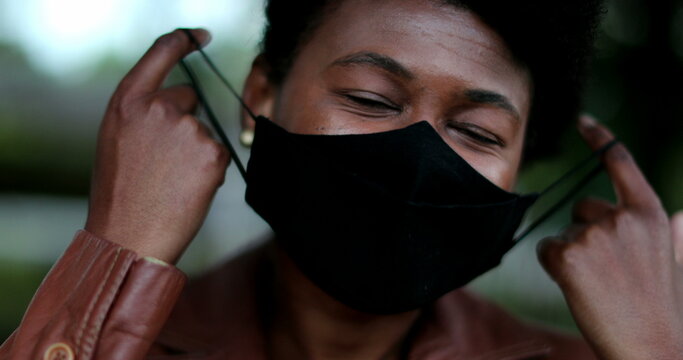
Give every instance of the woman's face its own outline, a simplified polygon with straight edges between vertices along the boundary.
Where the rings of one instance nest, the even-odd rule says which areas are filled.
[[[495,184],[509,191],[513,187],[520,162],[531,99],[531,80],[525,68],[517,64],[499,36],[472,13],[447,5],[439,5],[434,1],[396,0],[346,0],[333,9],[302,48],[284,82],[274,90],[264,113],[289,132],[313,134],[349,134],[378,132],[401,128],[423,120],[428,121],[448,144],[470,164]]]

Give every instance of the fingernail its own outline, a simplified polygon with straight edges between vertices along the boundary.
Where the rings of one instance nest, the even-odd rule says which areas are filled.
[[[579,122],[580,126],[584,128],[591,128],[596,126],[597,122],[593,116],[586,114],[582,114],[579,120]]]

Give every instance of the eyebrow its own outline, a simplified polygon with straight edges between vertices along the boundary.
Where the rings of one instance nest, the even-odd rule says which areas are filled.
[[[394,75],[407,79],[412,79],[415,77],[413,73],[405,67],[395,60],[388,56],[372,52],[359,52],[341,58],[334,61],[331,66],[369,65],[378,67]]]
[[[377,67],[399,77],[410,80],[415,78],[414,74],[400,63],[388,56],[373,52],[358,52],[335,60],[330,66],[341,66],[368,65]],[[474,103],[493,105],[506,111],[512,115],[516,120],[520,120],[520,116],[518,111],[508,98],[503,95],[493,91],[481,89],[469,89],[464,92],[468,100]]]
[[[480,89],[469,89],[465,91],[465,95],[469,101],[480,104],[485,104],[492,105],[507,111],[517,120],[520,120],[520,116],[518,111],[508,98],[501,94],[492,91]]]

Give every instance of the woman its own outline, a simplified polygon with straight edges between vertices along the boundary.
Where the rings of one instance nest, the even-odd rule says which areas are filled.
[[[560,286],[591,349],[583,342],[519,323],[496,308],[460,290],[431,292],[432,283],[410,282],[424,287],[405,294],[401,288],[390,289],[395,298],[382,298],[384,282],[367,285],[365,280],[387,272],[364,258],[370,248],[348,248],[334,242],[348,229],[320,226],[317,213],[345,216],[384,204],[369,201],[338,208],[309,194],[331,196],[345,188],[322,191],[320,180],[335,182],[334,173],[352,180],[360,167],[371,183],[380,182],[392,195],[410,189],[410,199],[437,201],[452,194],[427,159],[435,152],[450,160],[438,166],[468,176],[466,194],[458,194],[458,204],[477,205],[482,197],[509,197],[525,152],[534,154],[528,137],[536,131],[536,145],[552,140],[554,126],[543,122],[552,108],[576,105],[575,83],[581,53],[553,63],[564,71],[546,65],[548,59],[525,58],[525,42],[514,42],[502,22],[518,5],[485,6],[473,1],[469,8],[459,2],[347,0],[330,4],[302,4],[305,21],[297,21],[289,44],[276,40],[290,16],[281,11],[285,4],[273,0],[267,9],[270,23],[263,54],[255,60],[244,89],[244,101],[253,112],[273,120],[244,116],[243,127],[257,130],[248,176],[248,201],[276,230],[279,240],[247,253],[183,289],[184,277],[173,265],[201,225],[217,187],[223,182],[230,155],[192,115],[198,99],[190,86],[160,88],[162,81],[179,60],[196,48],[189,35],[179,30],[161,37],[127,75],[113,95],[101,127],[87,223],[40,287],[20,326],[0,350],[1,358],[87,359],[91,358],[312,359],[439,359],[452,358],[519,359],[541,358],[562,359],[593,358],[592,352],[605,359],[678,358],[682,352],[683,279],[672,249],[681,244],[680,220],[669,222],[658,200],[622,144],[607,149],[602,159],[619,195],[618,205],[589,199],[575,206],[575,225],[558,237],[546,240],[540,250],[542,263]],[[385,168],[394,171],[413,159],[411,152],[399,153],[406,145],[421,152],[416,173],[428,178],[427,187],[384,178]],[[585,116],[578,126],[588,145],[596,151],[613,139],[608,130]],[[418,248],[414,259],[397,259],[394,270],[430,268],[440,249],[423,257]],[[321,245],[339,246],[354,257],[313,257],[305,249]],[[266,177],[281,155],[307,176],[276,173],[277,179]],[[447,277],[466,281],[494,264],[474,262]],[[291,204],[294,214],[284,214],[280,200],[292,192],[300,195],[302,204]],[[319,172],[331,165],[317,151],[353,172]],[[377,151],[348,157],[362,147],[366,138],[377,145]],[[585,6],[597,14],[597,4],[546,7],[558,12]],[[204,30],[191,30],[192,37],[206,45],[210,35]],[[548,57],[569,44],[533,44],[547,47]],[[465,223],[456,223],[454,238],[470,230]],[[490,254],[474,245],[463,256]],[[418,211],[407,222],[420,218],[428,225],[431,218]],[[358,221],[347,226],[353,234],[365,220],[351,216]],[[497,219],[476,217],[483,228]],[[298,236],[310,240],[303,249],[297,246]],[[389,242],[384,249],[397,250],[402,245]],[[516,26],[534,28],[521,18]],[[357,265],[364,270],[348,279]],[[359,134],[347,138],[322,135]],[[341,261],[343,268],[329,267]]]

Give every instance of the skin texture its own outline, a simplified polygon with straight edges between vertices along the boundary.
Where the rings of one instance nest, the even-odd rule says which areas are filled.
[[[134,250],[142,256],[151,256],[170,263],[174,263],[201,226],[216,190],[223,182],[229,157],[225,148],[212,139],[208,130],[191,115],[198,101],[191,87],[183,86],[159,89],[163,81],[179,59],[195,49],[180,30],[160,37],[150,49],[121,82],[111,99],[99,131],[95,167],[92,181],[86,230]],[[207,31],[197,30],[193,32],[200,42],[209,40]]]
[[[500,38],[473,14],[427,1],[381,0],[346,0],[326,19],[300,52],[283,84],[271,84],[267,77],[267,65],[258,57],[245,84],[244,98],[251,108],[293,132],[321,134],[368,133],[400,128],[426,119],[453,149],[496,185],[511,191],[517,175],[530,103],[531,84],[526,70],[514,62]],[[178,60],[194,49],[184,33],[177,31],[161,37],[123,80],[113,96],[101,125],[86,230],[138,252],[174,263],[200,228],[215,192],[222,182],[230,156],[191,115],[197,102],[189,87],[159,88],[163,80]],[[575,209],[575,225],[559,236],[547,239],[539,249],[541,261],[563,291],[581,329],[603,359],[678,358],[682,338],[683,280],[677,259],[683,258],[683,214],[668,220],[658,199],[624,147],[620,144],[606,153],[603,160],[620,199],[616,205],[596,200],[581,201]],[[276,311],[269,330],[270,351],[273,359],[392,359],[420,311],[388,316],[365,315],[341,305],[312,284],[281,251],[273,256],[277,271],[275,294]],[[596,149],[613,137],[604,127],[585,120],[579,130],[591,148]],[[193,30],[202,44],[208,40],[208,32]],[[251,120],[243,118],[244,127],[253,127]]]
[[[603,160],[606,170],[612,181],[618,200],[617,205],[596,199],[584,199],[575,205],[573,213],[574,224],[559,236],[547,238],[539,244],[539,257],[545,268],[561,288],[580,329],[603,359],[680,359],[683,355],[683,270],[677,259],[681,258],[680,248],[683,243],[683,213],[679,213],[669,220],[656,195],[624,146],[619,144],[604,155]],[[579,129],[589,147],[595,150],[612,140],[614,136],[590,117],[582,117]]]

